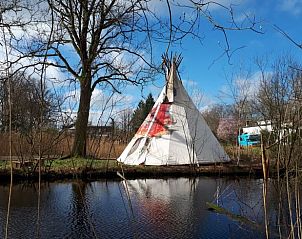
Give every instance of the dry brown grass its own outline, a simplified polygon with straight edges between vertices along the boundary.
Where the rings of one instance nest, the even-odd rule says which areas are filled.
[[[40,140],[39,133],[34,133],[30,135],[23,135],[19,133],[13,133],[12,138],[13,152],[12,150],[13,156],[26,157],[34,156],[39,154],[39,149],[41,147],[42,155],[46,157],[49,156],[60,157],[71,153],[72,146],[74,139],[72,134],[68,133],[64,133],[60,134],[53,132],[48,132],[43,134],[42,140],[40,144]],[[98,158],[117,158],[122,152],[127,144],[120,144],[116,142],[112,142],[112,140],[108,138],[102,137],[97,138],[89,137],[87,144],[87,155]],[[9,137],[8,133],[0,133],[0,156],[9,156]]]
[[[257,162],[261,162],[261,152],[260,147],[241,147],[240,150],[240,161]],[[232,160],[237,161],[237,158],[238,150],[236,145],[232,145],[228,144],[230,145],[224,145],[224,148],[227,153]]]

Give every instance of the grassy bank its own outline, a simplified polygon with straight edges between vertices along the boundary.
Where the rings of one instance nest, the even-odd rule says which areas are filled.
[[[154,166],[129,166],[120,164],[115,160],[101,160],[89,158],[50,159],[46,159],[43,161],[41,170],[43,179],[51,179],[78,178],[87,179],[110,178],[119,178],[116,172],[124,173],[126,178],[137,178],[158,177],[167,176],[172,177],[185,176],[208,175],[221,176],[226,175],[239,176],[262,175],[261,160],[261,153],[259,147],[251,148],[252,147],[240,149],[240,157],[239,166],[237,166],[237,158],[238,148],[233,145],[223,145],[226,151],[232,160],[232,163],[211,165],[201,165],[200,167],[184,166],[162,166],[158,167]],[[30,161],[25,165],[21,165],[18,160],[18,157],[14,156],[14,168],[13,172],[16,180],[32,179],[36,180],[38,177],[38,163]],[[3,180],[9,180],[10,176],[10,163],[7,156],[6,160],[2,157],[0,160],[0,178]]]
[[[117,171],[127,178],[145,178],[170,177],[193,176],[205,175],[222,176],[226,175],[233,176],[262,176],[262,170],[260,164],[242,164],[238,167],[235,162],[226,164],[206,165],[202,165],[199,167],[193,167],[188,165],[182,166],[129,166],[120,164],[115,160],[100,160],[80,158],[71,158],[69,159],[65,159],[45,160],[41,171],[43,179],[48,180],[78,178],[90,180],[96,180],[102,178],[121,178],[117,175]],[[17,180],[25,180],[30,179],[35,181],[38,177],[38,168],[36,163],[29,166],[20,168],[14,168],[14,178]],[[0,178],[3,180],[9,180],[10,172],[10,162],[0,161]]]
[[[236,161],[238,153],[239,153],[240,160],[242,161],[259,162],[260,164],[261,160],[261,149],[259,146],[255,147],[241,147],[239,150],[238,147],[236,145],[230,144],[225,144],[223,146],[226,152],[229,156],[232,159]]]

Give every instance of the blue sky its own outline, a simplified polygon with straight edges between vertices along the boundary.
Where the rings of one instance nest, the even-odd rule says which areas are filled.
[[[175,45],[170,47],[170,51],[182,54],[183,60],[180,69],[181,78],[190,93],[197,89],[201,91],[204,95],[202,104],[202,108],[208,107],[212,104],[221,102],[218,98],[220,91],[225,90],[228,83],[225,74],[230,75],[237,70],[242,64],[251,69],[251,83],[254,83],[258,70],[253,62],[253,58],[266,56],[270,61],[274,61],[277,57],[283,54],[290,54],[300,63],[302,59],[302,50],[294,45],[273,27],[276,25],[285,31],[294,39],[298,42],[302,39],[301,35],[302,31],[300,23],[302,23],[302,0],[216,0],[216,2],[229,6],[233,3],[234,11],[234,18],[239,21],[246,15],[255,17],[257,24],[255,28],[262,31],[264,34],[258,34],[249,30],[228,32],[228,39],[232,50],[242,47],[244,47],[234,53],[230,60],[225,56],[218,58],[224,52],[221,47],[224,43],[224,38],[221,32],[214,30],[212,26],[205,20],[201,20],[199,35],[203,37],[202,42],[189,36],[183,40],[181,45]],[[152,84],[149,84],[142,92],[140,87],[130,86],[123,90],[123,94],[114,96],[114,101],[117,101],[119,105],[117,111],[127,108],[135,108],[140,100],[151,92],[156,99],[164,84],[164,76],[158,76]],[[68,88],[68,93],[64,87],[55,87],[59,94],[60,93],[71,97],[69,102],[65,104],[65,111],[74,115],[77,110],[78,100],[78,86],[73,86]],[[104,103],[108,97],[104,93],[101,88],[97,88],[93,94],[93,101],[91,111],[91,115],[95,115],[93,121],[97,120],[100,113],[100,108],[108,107]],[[168,19],[168,12],[166,1],[162,0],[152,0],[150,3],[156,13]],[[51,79],[51,84],[57,84],[56,80],[65,79],[64,73],[53,67],[48,67],[47,72]],[[161,62],[161,56],[166,50],[168,44],[160,44],[154,43],[154,57],[157,62]],[[218,5],[210,7],[211,14],[224,23],[226,14]],[[172,6],[173,21],[183,14],[180,10]],[[189,0],[170,0],[171,5],[178,3],[187,3]],[[4,48],[0,48],[0,59],[4,59]],[[75,55],[67,46],[66,51],[70,51],[70,57],[74,59]],[[47,26],[38,25],[37,28],[42,29]],[[15,34],[20,33],[21,35],[22,31],[16,31]],[[34,36],[35,34],[34,29],[31,29]]]
[[[256,78],[258,70],[254,62],[254,57],[266,57],[272,62],[279,56],[283,54],[290,54],[298,61],[302,61],[302,50],[298,48],[276,30],[274,24],[285,31],[297,41],[302,40],[301,34],[302,30],[300,23],[302,23],[302,0],[216,0],[216,2],[229,6],[233,3],[234,19],[240,21],[246,15],[251,17],[255,15],[255,21],[259,23],[254,28],[264,33],[260,34],[248,30],[227,32],[231,50],[242,48],[235,52],[230,59],[227,56],[219,57],[224,51],[223,46],[225,42],[224,37],[220,31],[216,30],[204,19],[201,22],[199,35],[203,37],[201,42],[197,39],[189,36],[182,41],[181,45],[177,44],[170,47],[170,51],[183,55],[183,60],[179,70],[184,84],[191,96],[196,90],[201,91],[203,95],[203,99],[200,105],[200,109],[206,109],[217,103],[221,103],[220,92],[226,90],[228,83],[226,77],[239,69],[241,65],[251,71],[251,87],[256,87]],[[135,109],[139,101],[151,92],[156,99],[165,83],[163,75],[158,75],[153,84],[147,85],[141,92],[141,88],[136,86],[129,86],[122,91],[122,95],[115,95],[113,101],[117,103],[118,107],[115,107],[114,111],[119,112],[127,108]],[[107,97],[100,87],[94,91],[91,107],[90,116],[90,120],[95,124],[101,116],[103,125],[111,114],[110,101],[106,101]],[[152,0],[151,5],[156,13],[168,19],[168,12],[166,1],[156,0]],[[218,20],[225,24],[227,13],[221,8],[216,5],[210,8],[211,14]],[[67,93],[76,97],[71,97],[71,103],[67,106],[66,111],[74,112],[70,115],[75,115],[79,99],[78,90]],[[154,61],[161,62],[161,56],[166,50],[168,44],[159,44],[154,41]],[[177,2],[185,3],[189,0],[175,0],[170,2],[172,9],[173,21],[183,14],[180,9],[172,6]],[[100,113],[106,108],[108,113],[104,114]],[[224,101],[231,102],[231,99],[223,99]],[[56,78],[64,78],[59,76]]]
[[[180,69],[181,77],[184,82],[195,82],[194,86],[200,89],[204,95],[204,105],[220,101],[217,98],[220,92],[227,84],[224,74],[230,74],[235,71],[242,64],[251,69],[252,73],[257,73],[257,68],[253,62],[255,57],[261,57],[265,56],[272,61],[282,54],[290,54],[299,62],[302,58],[302,50],[295,46],[287,39],[274,29],[274,25],[276,25],[285,31],[297,41],[302,40],[301,34],[302,30],[301,26],[302,20],[302,0],[265,0],[259,1],[248,0],[244,1],[235,1],[236,7],[234,9],[236,17],[240,18],[243,14],[254,15],[259,23],[255,29],[263,31],[264,34],[260,34],[250,31],[234,31],[228,33],[228,38],[232,49],[245,46],[233,54],[229,62],[227,57],[225,56],[215,61],[223,52],[220,46],[224,40],[223,35],[218,30],[214,31],[208,23],[200,27],[205,30],[200,32],[204,37],[201,43],[196,39],[189,37],[179,46],[172,47],[173,52],[182,53],[183,59]],[[155,97],[160,90],[153,86],[150,86],[144,89],[143,94],[145,97],[151,91]],[[134,96],[134,105],[140,98],[140,92],[134,92],[132,86],[129,94]],[[212,13],[219,17],[223,16],[221,9],[215,8]],[[165,44],[157,47],[159,55],[165,51]],[[222,0],[220,2],[226,5],[234,2],[234,1]],[[154,83],[161,87],[164,82],[160,79]]]

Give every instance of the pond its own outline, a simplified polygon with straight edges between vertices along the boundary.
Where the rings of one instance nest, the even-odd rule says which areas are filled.
[[[42,183],[40,195],[39,220],[38,222],[38,184],[17,184],[13,186],[9,228],[9,238],[150,238],[265,238],[265,234],[262,192],[262,179],[203,178],[205,177],[193,178],[145,179],[130,180],[126,182],[118,181],[99,181],[91,182],[75,181]],[[268,218],[270,222],[271,238],[277,237],[276,216],[278,212],[278,197],[273,186],[268,192]],[[8,185],[0,185],[0,238],[4,237],[9,187]],[[219,214],[208,210],[207,202],[215,203],[232,213],[239,215],[254,223],[249,223],[226,214]]]

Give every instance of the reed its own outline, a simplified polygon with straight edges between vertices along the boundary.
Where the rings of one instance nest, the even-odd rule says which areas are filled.
[[[60,157],[71,154],[71,148],[74,140],[74,136],[67,132],[59,134],[56,132],[43,132],[41,139],[39,139],[39,132],[35,133],[31,133],[30,135],[23,135],[20,133],[12,133],[12,156],[20,158],[32,158],[36,155],[39,155],[39,148],[43,157]],[[110,158],[117,158],[122,152],[126,146],[126,143],[120,143],[119,141],[115,141],[110,138],[106,137],[89,137],[87,141],[87,148],[88,156],[92,157],[105,159]],[[0,156],[9,156],[9,143],[8,139],[9,137],[8,133],[0,133]]]

